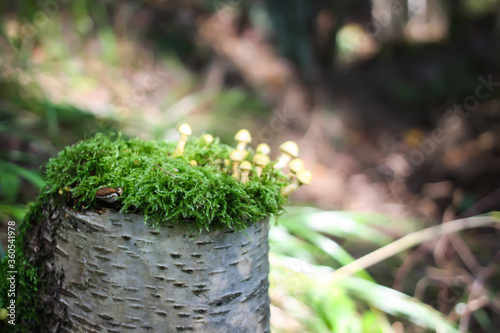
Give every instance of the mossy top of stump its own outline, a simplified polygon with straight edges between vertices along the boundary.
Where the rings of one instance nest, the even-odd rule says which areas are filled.
[[[235,163],[228,161],[234,148],[220,143],[218,139],[208,143],[204,137],[186,139],[179,154],[179,146],[176,142],[146,141],[138,139],[124,139],[120,134],[108,136],[99,134],[94,137],[64,149],[57,158],[51,159],[46,167],[45,186],[16,232],[16,268],[19,272],[16,277],[16,305],[18,309],[16,332],[32,332],[40,316],[45,316],[38,293],[56,277],[46,275],[40,260],[34,258],[33,239],[51,239],[52,235],[36,235],[41,221],[50,221],[52,212],[60,207],[69,207],[78,212],[92,211],[98,212],[104,208],[117,210],[123,213],[144,214],[146,225],[157,229],[166,223],[188,227],[193,238],[205,231],[228,229],[242,231],[259,221],[282,212],[287,201],[281,192],[290,182],[289,175],[285,175],[271,163],[257,169],[253,165],[249,178],[247,172],[243,181],[235,177]],[[0,266],[0,307],[7,307],[7,262],[5,257]],[[95,194],[103,187],[120,190],[117,200],[109,203],[99,199]],[[255,153],[251,149],[242,151],[244,160],[252,161]],[[0,322],[0,330],[5,327]]]
[[[180,224],[188,224],[195,233],[204,230],[215,230],[227,227],[240,231],[255,222],[272,215],[276,215],[283,210],[287,200],[279,191],[290,182],[280,171],[273,169],[271,163],[264,168],[260,176],[253,174],[245,184],[238,181],[230,175],[231,165],[224,165],[234,148],[220,143],[218,139],[209,144],[202,138],[194,138],[188,141],[182,156],[173,158],[177,142],[146,141],[138,139],[125,140],[119,135],[112,137],[98,134],[94,138],[80,142],[60,152],[58,157],[49,161],[46,172],[46,185],[40,197],[53,197],[54,201],[64,203],[78,210],[95,210],[104,204],[96,196],[97,190],[103,187],[123,189],[123,194],[112,206],[122,212],[136,213],[145,215],[150,226],[155,226],[163,221],[175,221]],[[253,155],[250,151],[244,159],[251,162]]]

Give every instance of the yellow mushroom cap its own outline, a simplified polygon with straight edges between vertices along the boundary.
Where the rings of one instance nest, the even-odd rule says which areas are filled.
[[[295,158],[298,157],[299,153],[299,149],[296,143],[292,141],[288,141],[281,144],[279,148],[281,152],[285,153]]]
[[[230,153],[229,158],[234,162],[238,162],[242,161],[244,157],[241,151],[237,150],[234,150]]]
[[[249,131],[245,129],[240,129],[236,134],[234,138],[237,142],[243,142],[247,143],[251,142],[252,139]]]
[[[262,153],[259,153],[255,155],[254,154],[253,161],[257,166],[264,166],[269,163],[270,159],[269,156]]]
[[[312,173],[308,170],[301,170],[296,174],[296,178],[300,184],[307,185],[308,185],[311,183],[312,179]]]
[[[288,166],[291,172],[296,173],[304,169],[304,164],[302,160],[297,158],[296,158],[289,163]]]
[[[214,137],[210,134],[204,134],[203,136],[203,140],[209,145],[214,142]]]
[[[269,155],[271,151],[270,146],[264,143],[260,143],[256,148],[256,152],[261,154],[268,155]]]
[[[178,127],[178,131],[179,133],[184,135],[188,135],[188,136],[192,134],[192,132],[191,128],[188,124],[184,123]]]
[[[240,166],[240,170],[251,170],[252,168],[252,167],[251,163],[247,161],[243,161]]]

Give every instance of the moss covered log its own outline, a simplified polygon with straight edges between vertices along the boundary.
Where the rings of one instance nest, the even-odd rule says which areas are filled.
[[[17,324],[13,332],[110,332],[133,331],[172,332],[187,331],[210,332],[267,332],[269,323],[267,238],[268,216],[281,213],[287,200],[280,192],[291,181],[269,162],[258,176],[253,167],[245,184],[234,177],[229,156],[234,149],[217,141],[208,142],[201,138],[190,138],[185,145],[182,156],[173,156],[178,143],[123,139],[120,135],[110,136],[99,135],[65,149],[46,166],[46,185],[18,231],[17,244]],[[0,273],[0,300],[6,305],[5,260]],[[117,189],[114,202],[105,202],[98,199],[107,193],[102,187]],[[254,154],[251,149],[243,154],[245,160],[252,161]]]

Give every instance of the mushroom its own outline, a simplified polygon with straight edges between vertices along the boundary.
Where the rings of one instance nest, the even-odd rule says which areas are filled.
[[[241,151],[245,151],[246,145],[251,142],[252,139],[249,131],[245,129],[240,129],[236,134],[234,138],[238,143],[236,149]]]
[[[291,179],[293,179],[298,172],[304,169],[304,164],[302,160],[298,158],[291,160],[290,163],[288,165],[290,172],[287,176]]]
[[[240,166],[239,168],[241,172],[241,179],[240,179],[243,184],[247,183],[249,179],[249,173],[252,168],[252,167],[251,163],[247,161],[243,161]]]
[[[239,177],[239,171],[238,167],[240,163],[243,159],[244,158],[243,153],[239,150],[236,149],[231,152],[229,156],[232,162],[232,176],[236,179],[240,178]]]
[[[253,158],[253,161],[255,165],[257,176],[259,176],[259,178],[261,174],[264,166],[268,164],[270,160],[269,156],[262,153],[257,153],[259,154],[255,154]]]
[[[312,179],[312,175],[310,171],[308,170],[300,170],[296,175],[296,177],[294,181],[290,184],[283,188],[281,194],[286,197],[293,193],[296,189],[302,185],[308,185],[310,184]]]
[[[179,157],[183,155],[185,145],[187,141],[188,136],[192,134],[191,128],[188,124],[184,123],[185,124],[181,124],[178,128],[178,130],[181,135],[181,136],[176,149],[173,155],[174,158]]]
[[[214,139],[214,137],[210,134],[204,134],[202,138],[203,138],[203,139],[206,143],[207,146],[209,146],[213,143]]]
[[[264,143],[260,143],[256,148],[256,153],[264,154],[265,155],[269,155],[271,151],[270,146]]]
[[[279,148],[282,153],[279,157],[278,160],[274,166],[275,169],[281,169],[287,165],[293,158],[297,158],[299,153],[299,149],[296,143],[292,141],[288,141],[281,144]]]
[[[198,164],[196,160],[192,160],[191,159],[190,164],[192,167],[196,167]]]

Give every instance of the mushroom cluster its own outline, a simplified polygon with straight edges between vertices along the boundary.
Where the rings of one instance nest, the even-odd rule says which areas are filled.
[[[270,157],[271,150],[268,144],[262,143],[254,149],[247,147],[253,141],[250,132],[245,129],[241,129],[236,134],[234,138],[237,143],[235,149],[229,153],[229,159],[216,159],[213,164],[218,167],[221,171],[230,173],[233,178],[243,184],[248,183],[250,179],[261,177],[266,166],[272,163],[271,175],[279,176],[287,166],[289,171],[285,177],[290,183],[283,187],[281,194],[284,196],[288,196],[293,193],[296,189],[302,185],[308,185],[311,183],[312,175],[310,171],[304,169],[304,164],[302,160],[298,158],[299,153],[299,149],[296,143],[292,141],[285,142],[279,146],[280,154],[276,161],[272,162]],[[182,157],[188,137],[192,132],[189,124],[182,124],[177,128],[181,136],[176,149],[172,156],[176,158]],[[206,146],[210,146],[214,141],[214,137],[209,134],[205,134],[201,137]],[[199,164],[194,160],[190,160],[191,167],[195,167]]]

